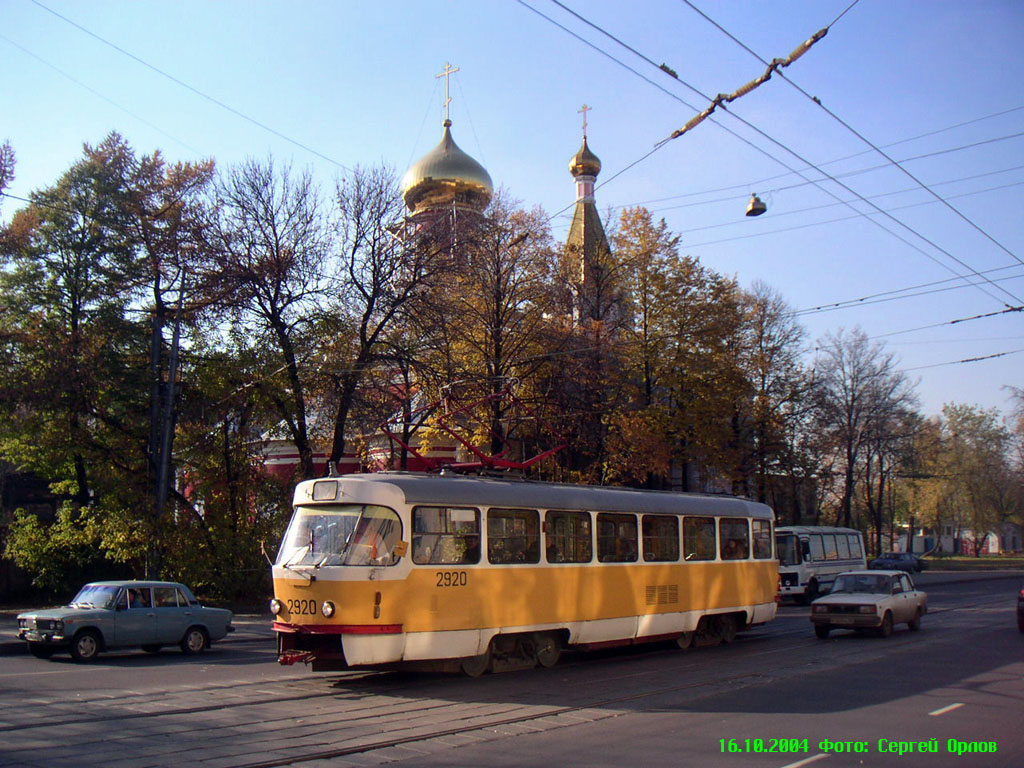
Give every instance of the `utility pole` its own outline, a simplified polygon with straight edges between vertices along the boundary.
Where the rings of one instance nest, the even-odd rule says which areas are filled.
[[[170,481],[171,461],[175,423],[175,403],[176,399],[181,317],[183,305],[184,289],[179,292],[178,306],[175,314],[171,345],[168,358],[168,380],[163,390],[163,407],[158,426],[154,421],[159,407],[154,401],[151,413],[154,415],[153,433],[160,436],[154,446],[155,450],[156,480],[153,529],[149,538],[146,562],[146,574],[149,579],[159,578],[161,566],[159,553],[156,544],[156,531],[163,516],[169,491]],[[159,360],[159,348],[162,338],[154,320],[154,349],[152,356],[154,363]]]

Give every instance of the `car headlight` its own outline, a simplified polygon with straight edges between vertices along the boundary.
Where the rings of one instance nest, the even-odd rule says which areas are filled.
[[[322,613],[325,618],[330,618],[334,615],[335,611],[335,605],[330,601],[326,601],[322,604],[321,609]]]
[[[828,612],[828,606],[824,604],[818,604],[812,606],[812,613],[824,613]]]
[[[275,598],[270,601],[269,607],[272,614],[276,616],[283,610],[283,603]]]
[[[858,609],[860,613],[865,614],[872,614],[876,613],[876,607],[873,605],[860,605]]]
[[[53,630],[58,632],[62,632],[65,626],[64,621],[60,620],[54,620],[52,626]]]

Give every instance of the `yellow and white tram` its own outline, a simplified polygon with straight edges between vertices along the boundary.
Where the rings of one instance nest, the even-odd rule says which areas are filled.
[[[316,671],[392,665],[401,662],[433,662],[474,675],[486,670],[555,663],[563,647],[589,648],[673,639],[682,647],[732,641],[738,630],[771,620],[775,616],[778,575],[770,507],[741,498],[458,476],[382,473],[326,478],[299,483],[294,495],[294,513],[273,568],[275,598],[271,602],[281,664],[305,661]]]

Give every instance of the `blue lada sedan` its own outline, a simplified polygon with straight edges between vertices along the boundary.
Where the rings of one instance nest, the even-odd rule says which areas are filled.
[[[164,646],[178,645],[185,654],[197,654],[232,631],[232,613],[228,610],[201,606],[188,588],[180,583],[157,581],[111,581],[86,584],[66,607],[25,612],[18,616],[18,636],[27,642],[29,650],[37,658],[48,658],[58,652],[68,652],[76,662],[92,662],[102,650],[136,647],[155,654]]]

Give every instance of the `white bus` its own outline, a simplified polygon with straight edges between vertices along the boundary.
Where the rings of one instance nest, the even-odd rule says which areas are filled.
[[[857,530],[839,527],[817,526],[791,526],[776,528],[776,542],[780,580],[780,595],[795,597],[803,602],[810,602],[822,593],[829,591],[836,576],[843,571],[865,569],[866,565],[862,534]]]

